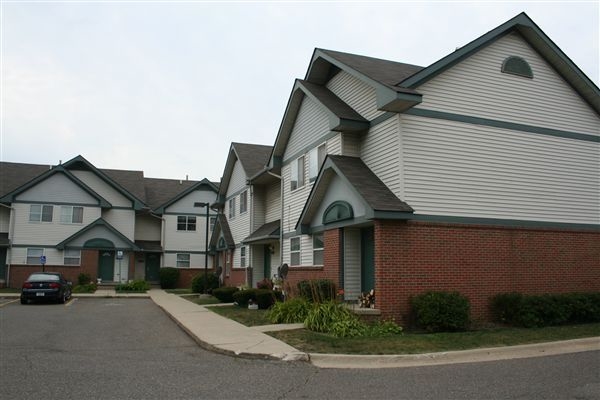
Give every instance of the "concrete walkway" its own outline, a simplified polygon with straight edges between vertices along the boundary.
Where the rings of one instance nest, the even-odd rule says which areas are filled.
[[[600,337],[589,338],[539,344],[502,347],[410,355],[357,355],[305,353],[264,333],[272,330],[293,329],[301,328],[303,324],[271,325],[256,327],[248,327],[210,311],[203,306],[195,304],[177,295],[170,294],[160,289],[153,289],[146,293],[118,293],[110,289],[101,289],[92,294],[73,294],[74,298],[99,297],[140,298],[150,298],[203,348],[225,354],[253,358],[273,359],[288,361],[310,361],[313,365],[323,368],[394,368],[491,361],[554,355],[587,351],[600,350]],[[0,293],[0,297],[19,297],[18,293]]]

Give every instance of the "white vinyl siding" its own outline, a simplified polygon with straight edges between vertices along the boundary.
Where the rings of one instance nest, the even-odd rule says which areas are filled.
[[[195,190],[168,206],[165,210],[166,213],[193,214],[206,214],[206,207],[200,207],[194,204],[201,203],[206,203],[213,204],[216,200],[216,193],[211,190]]]
[[[240,214],[246,213],[248,209],[248,190],[244,190],[240,195]]]
[[[294,191],[295,190],[301,188],[305,185],[305,158],[306,157],[302,156],[291,162],[291,173],[290,186],[290,190]]]
[[[281,219],[281,182],[277,180],[277,182],[266,187],[265,191],[266,193],[266,198],[265,223],[270,222]]]
[[[370,129],[368,133],[364,136],[362,143],[362,153],[361,157],[363,161],[379,178],[387,187],[395,193],[400,193],[401,177],[400,138],[398,117],[393,117]]]
[[[131,209],[110,209],[102,211],[102,218],[106,220],[109,223],[122,234],[132,241],[134,240],[135,224],[135,211]],[[87,212],[87,210],[83,213]]]
[[[308,159],[309,165],[309,182],[313,182],[316,178],[318,174],[320,168],[327,154],[327,147],[325,143],[324,143],[314,148],[310,151],[308,156],[309,160]]]
[[[247,266],[247,262],[246,264],[247,258],[247,248],[244,246],[243,246],[239,248],[240,264],[240,268],[246,268]]]
[[[598,206],[600,202],[600,145],[596,143],[549,136],[412,116],[403,116],[403,137],[406,201],[420,214],[428,214],[557,222],[599,224],[600,220]]]
[[[196,216],[177,216],[177,231],[196,231],[197,223],[197,221]]]
[[[320,138],[330,132],[329,125],[329,118],[327,114],[320,105],[315,102],[308,97],[304,97],[290,136],[283,159],[286,163],[292,158],[297,158],[299,154],[307,151],[309,147],[313,145]]]
[[[91,171],[71,170],[70,172],[83,182],[95,192],[112,204],[112,206],[119,207],[132,207],[132,201],[130,200],[110,185],[97,175]]]
[[[415,89],[423,94],[423,101],[417,108],[433,110],[492,119],[569,131],[600,135],[600,126],[598,117],[582,98],[558,75],[556,71],[517,34],[513,33],[499,39],[453,67]],[[532,67],[533,79],[526,78],[501,72],[502,63],[508,56],[520,56]]]
[[[377,110],[376,92],[374,88],[365,83],[344,71],[340,71],[327,83],[326,87],[339,97],[343,101],[368,120],[372,120],[382,114],[382,111]]]
[[[81,224],[83,220],[83,215],[84,209],[80,206],[61,206],[60,211],[60,223],[65,224]]]
[[[52,205],[30,204],[29,222],[37,223],[42,222],[49,222],[49,223],[53,221],[53,214],[54,208]]]
[[[62,203],[66,202],[78,204],[93,205],[99,204],[99,201],[62,173],[55,173],[17,196],[16,200],[34,203],[40,202],[51,203]]]
[[[362,138],[358,135],[352,134],[344,134],[342,137],[342,150],[340,154],[347,156],[356,157],[360,157],[361,153],[361,142]]]
[[[161,226],[162,222],[160,218],[145,215],[135,216],[135,239],[138,240],[161,241]]]
[[[346,228],[344,231],[344,296],[345,300],[356,301],[361,293],[361,241],[360,230]]]
[[[177,267],[177,256],[185,254],[185,255],[189,255],[189,267],[184,266],[186,257],[181,257],[181,262],[182,268],[189,268],[196,269],[199,271],[204,271],[205,255],[202,253],[190,253],[183,250],[178,252],[172,252],[166,253],[162,255],[163,260],[163,265],[166,267]],[[212,257],[209,256],[207,260],[208,268],[211,269],[213,264],[212,263]]]
[[[312,184],[303,187],[291,192],[290,187],[290,175],[291,169],[289,164],[282,168],[282,176],[284,188],[283,214],[282,227],[283,232],[286,233],[295,230],[295,225],[298,219],[310,192]]]
[[[290,238],[290,266],[297,266],[302,265],[301,248],[301,237],[292,237],[294,238]]]
[[[177,231],[178,215],[164,215],[165,225],[165,231],[164,246],[165,250],[176,250],[199,251],[204,251],[206,247],[206,215],[196,215],[196,231]]]

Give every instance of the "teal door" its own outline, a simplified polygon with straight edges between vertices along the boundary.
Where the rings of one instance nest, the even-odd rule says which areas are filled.
[[[271,278],[271,259],[270,246],[268,245],[264,245],[263,249],[264,257],[264,266],[263,270],[264,274],[264,278]]]
[[[161,279],[159,277],[160,265],[160,254],[156,253],[147,253],[145,259],[145,280],[151,282],[157,282]]]
[[[361,292],[367,292],[375,288],[374,254],[374,228],[365,228],[361,230]]]
[[[114,251],[101,250],[99,251],[98,274],[98,278],[102,279],[102,281],[113,281],[114,277],[114,259],[115,255]]]

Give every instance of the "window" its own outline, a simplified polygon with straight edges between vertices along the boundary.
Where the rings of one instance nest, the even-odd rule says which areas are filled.
[[[212,231],[213,233],[214,229],[216,222],[216,217],[210,217],[210,226],[209,228],[211,233]]]
[[[326,146],[327,145],[323,144],[311,150],[309,154],[309,182],[313,182],[316,178],[327,153],[326,152]]]
[[[235,208],[236,206],[235,197],[229,200],[229,218],[234,218],[235,216]]]
[[[83,207],[77,206],[61,206],[61,223],[68,223],[66,224],[75,223],[83,223]]]
[[[240,214],[245,213],[247,210],[247,190],[240,194]]]
[[[40,257],[44,254],[44,250],[41,248],[28,248],[27,251],[27,256],[26,263],[30,265],[41,265],[41,261]]]
[[[323,265],[323,254],[324,246],[323,233],[317,233],[313,235],[313,265]]]
[[[529,64],[523,58],[516,56],[510,56],[504,60],[501,68],[501,72],[525,77],[533,79],[533,73],[531,68]]]
[[[53,214],[53,205],[47,205],[31,204],[30,207],[30,211],[29,222],[52,222]]]
[[[178,216],[177,219],[177,230],[180,231],[196,231],[196,217],[194,216]]]
[[[242,247],[240,247],[240,266],[241,268],[245,268],[246,266],[246,247],[244,246]]]
[[[76,249],[65,249],[64,252],[64,265],[80,265],[81,253],[81,251]]]
[[[304,186],[304,155],[295,161],[291,163],[291,190],[294,190],[303,186]]]
[[[179,268],[189,268],[190,266],[190,254],[188,253],[180,253],[176,254],[176,267]]]
[[[301,261],[300,246],[300,237],[295,237],[290,239],[290,254],[291,258],[290,261],[290,265],[294,266],[295,265],[300,265]]]

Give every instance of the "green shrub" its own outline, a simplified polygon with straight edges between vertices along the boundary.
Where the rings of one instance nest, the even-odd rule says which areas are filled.
[[[392,321],[387,320],[385,321],[380,321],[372,325],[368,326],[368,336],[376,337],[381,336],[389,336],[401,334],[403,331],[402,327],[398,325]]]
[[[97,286],[96,283],[87,283],[89,284],[77,285],[71,289],[73,293],[93,293],[97,290]]]
[[[276,294],[272,290],[264,289],[256,289],[252,288],[252,289],[241,290],[233,294],[233,301],[237,303],[240,307],[247,307],[251,299],[253,303],[258,304],[258,309],[268,309],[275,303],[276,299]]]
[[[332,301],[330,300],[335,300],[337,292],[335,283],[331,280],[327,279],[316,279],[314,280],[302,280],[297,283],[299,294],[310,302],[318,303]]]
[[[417,325],[429,332],[458,331],[466,330],[469,325],[470,304],[467,298],[457,292],[446,292],[442,291],[436,292],[432,291],[413,297],[411,302],[412,310],[416,320]]]
[[[307,300],[301,297],[297,297],[283,302],[277,302],[272,306],[267,315],[267,318],[273,323],[302,323],[306,318],[311,307]]]
[[[78,286],[87,285],[93,282],[91,277],[89,274],[85,273],[80,273],[78,276]]]
[[[119,284],[115,286],[115,291],[125,291],[140,292],[144,292],[150,289],[151,287],[149,283],[143,280],[135,280],[131,282]]]
[[[172,267],[166,267],[159,270],[159,277],[161,288],[166,289],[173,289],[177,287],[177,283],[179,279],[180,273],[179,269]]]
[[[307,316],[304,322],[306,328],[313,331],[318,332],[329,333],[337,337],[354,337],[364,335],[367,331],[367,327],[348,309],[342,304],[332,301],[328,301],[321,303],[316,303],[310,308]]]
[[[222,303],[233,303],[233,294],[238,291],[241,290],[233,286],[227,286],[219,288],[213,289],[212,294],[214,296]]]
[[[576,293],[560,294],[526,295],[515,293],[503,293],[492,297],[490,304],[494,317],[496,321],[516,326],[529,327],[537,327],[576,323],[600,322],[600,293]]]
[[[193,278],[191,288],[193,293],[204,293],[205,288],[204,283],[205,282],[204,273],[200,273]],[[207,273],[207,293],[211,293],[213,289],[219,288],[219,279],[217,275],[213,273]]]
[[[257,288],[260,289],[265,289],[272,290],[273,288],[273,284],[271,280],[266,278],[261,281],[257,282]]]
[[[259,289],[255,289],[251,288],[252,289],[246,289],[240,290],[234,293],[233,292],[232,298],[233,296],[233,301],[239,305],[241,307],[247,307],[250,300],[251,300],[256,303],[256,291]]]

